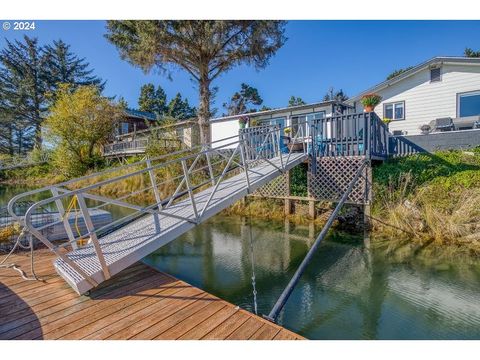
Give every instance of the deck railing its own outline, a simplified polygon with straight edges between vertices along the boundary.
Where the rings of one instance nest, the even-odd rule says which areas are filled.
[[[387,127],[376,114],[372,112],[365,113],[349,114],[330,117],[315,120],[310,123],[310,133],[312,140],[309,145],[309,151],[316,157],[364,156],[368,158],[386,158],[388,155],[388,145],[389,133]]]
[[[116,143],[108,144],[103,147],[103,155],[106,156],[128,154],[136,154],[145,152],[149,142],[149,137],[144,137],[131,140],[126,140]],[[156,140],[163,147],[167,149],[177,149],[182,148],[184,144],[182,140],[178,138],[170,138],[166,137],[164,138],[160,138]]]

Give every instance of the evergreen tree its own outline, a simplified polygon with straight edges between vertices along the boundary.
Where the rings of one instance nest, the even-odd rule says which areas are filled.
[[[291,96],[289,100],[288,107],[303,105],[307,104],[303,101],[303,99],[299,97]]]
[[[196,116],[196,110],[194,107],[190,107],[188,99],[183,100],[181,94],[177,93],[175,97],[169,102],[168,106],[167,115],[176,119],[185,120]]]
[[[247,84],[243,83],[241,85],[241,91],[234,93],[229,102],[223,105],[227,110],[229,115],[235,115],[252,112],[256,112],[256,108],[249,108],[250,105],[255,105],[257,106],[262,104],[263,100],[259,94],[258,89],[255,88]]]
[[[153,84],[149,83],[141,87],[140,95],[138,100],[139,110],[154,113],[161,117],[168,111],[166,104],[167,100],[165,92],[160,85],[156,90]]]
[[[213,83],[218,77],[234,67],[243,63],[253,65],[258,69],[262,69],[268,65],[269,60],[285,42],[284,30],[286,22],[282,21],[258,20],[195,20],[163,20],[157,21],[113,20],[107,22],[107,39],[117,47],[122,58],[127,60],[132,64],[141,68],[145,71],[149,71],[155,68],[166,73],[172,66],[177,66],[185,70],[198,85],[199,97],[198,121],[200,130],[200,139],[202,143],[210,143],[210,138],[209,120],[212,114],[211,107]]]
[[[35,144],[40,147],[42,142],[41,129],[41,125],[46,109],[46,96],[49,86],[49,82],[48,75],[46,71],[46,59],[37,39],[24,36],[23,41],[16,40],[13,42],[6,40],[6,46],[0,53],[0,96],[3,100],[4,106],[7,110],[11,119],[15,124],[16,131],[15,140],[19,145],[19,151],[23,151],[28,144],[23,144],[24,138],[29,136],[33,129],[35,139]]]
[[[40,47],[37,39],[24,36],[22,40],[6,41],[6,45],[0,52],[0,149],[9,153],[17,152],[21,153],[31,150],[35,146],[41,147],[42,141],[42,134],[41,125],[47,114],[48,106],[51,102],[49,96],[56,90],[60,83],[69,83],[73,89],[79,85],[88,84],[97,86],[101,90],[104,84],[99,78],[91,75],[92,71],[88,69],[89,64],[69,51],[69,46],[61,41],[55,41],[52,46]]]
[[[342,89],[335,91],[333,87],[329,89],[329,90],[325,95],[323,99],[323,101],[337,101],[342,102],[348,100],[349,96],[345,93],[344,93]]]
[[[68,45],[61,40],[54,41],[52,45],[46,45],[44,49],[47,69],[46,70],[52,92],[55,91],[60,83],[67,83],[72,85],[72,91],[79,86],[88,85],[96,85],[102,92],[106,83],[101,79],[93,75],[93,69],[89,68],[89,63],[85,61],[85,58],[80,58],[70,50],[70,45]]]
[[[474,50],[470,48],[466,48],[464,51],[464,56],[467,57],[476,58],[480,58],[480,50],[478,51],[474,51]]]

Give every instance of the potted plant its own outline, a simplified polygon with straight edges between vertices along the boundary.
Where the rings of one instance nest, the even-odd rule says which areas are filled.
[[[374,111],[374,108],[381,102],[382,98],[380,95],[373,93],[368,93],[370,94],[366,94],[361,98],[361,102],[364,107],[365,112],[370,112]]]
[[[249,125],[249,127],[256,127],[260,125],[260,124],[258,119],[251,119]]]
[[[426,135],[430,133],[432,129],[430,125],[429,124],[425,124],[421,126],[420,127],[421,133],[424,135]]]
[[[247,123],[248,123],[248,118],[247,116],[243,116],[239,118],[239,121],[238,119],[240,129],[244,129],[245,128]]]

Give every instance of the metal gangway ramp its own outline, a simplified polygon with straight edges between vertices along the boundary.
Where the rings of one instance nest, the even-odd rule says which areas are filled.
[[[308,138],[303,132],[303,126],[292,127],[290,141],[304,143],[303,150],[295,153],[285,143],[284,129],[274,124],[241,130],[238,135],[195,148],[187,149],[86,176],[21,194],[11,199],[8,205],[9,213],[23,225],[26,232],[43,243],[58,256],[54,263],[56,271],[79,294],[83,294],[176,238],[307,159],[308,155]],[[97,228],[91,218],[91,211],[101,208],[105,210],[120,209],[122,213],[106,225]],[[60,213],[60,218],[47,224],[38,225],[32,217],[38,207],[49,207]],[[64,225],[67,241],[59,243],[48,240],[49,227]],[[13,210],[17,202],[33,197],[37,201],[23,214],[15,214]]]

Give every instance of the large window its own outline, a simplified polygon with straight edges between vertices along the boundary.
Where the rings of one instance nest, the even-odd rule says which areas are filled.
[[[390,103],[384,104],[384,118],[394,120],[404,120],[405,118],[405,103],[406,102],[402,101],[400,102]]]
[[[299,129],[299,124],[302,128],[302,132],[304,136],[308,136],[309,132],[309,126],[307,126],[307,123],[310,124],[312,120],[322,119],[326,116],[326,112],[324,111],[319,111],[321,112],[310,113],[308,114],[295,116],[291,118],[292,123],[293,131],[295,134]],[[300,137],[300,132],[299,135]]]
[[[480,115],[480,91],[475,91],[467,93],[458,94],[457,104],[458,108],[457,112],[459,117],[463,117]]]

